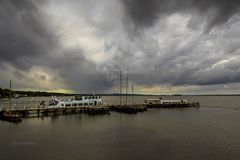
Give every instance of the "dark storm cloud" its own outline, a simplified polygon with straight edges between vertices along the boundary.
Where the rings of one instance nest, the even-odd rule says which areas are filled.
[[[123,70],[130,78],[134,83],[145,86],[150,86],[162,84],[177,85],[208,85],[234,83],[240,82],[239,76],[240,74],[240,66],[237,65],[240,61],[238,57],[240,49],[239,45],[240,41],[239,34],[239,17],[235,15],[239,14],[240,5],[240,1],[234,0],[230,1],[226,0],[214,0],[210,1],[206,0],[199,1],[191,0],[121,0],[124,7],[123,25],[127,35],[122,35],[112,41],[110,41],[106,48],[107,52],[114,52],[113,62],[106,67],[110,70]],[[214,67],[219,62],[230,59],[228,57],[236,57],[233,65],[229,65],[234,62],[231,60],[223,64],[219,64],[220,68]],[[181,26],[187,23],[186,27],[181,30]],[[207,34],[202,34],[203,31],[207,31]],[[215,28],[211,31],[214,26],[221,26]],[[202,26],[205,28],[202,31]]]
[[[192,29],[185,30],[181,33],[175,33],[178,28],[167,24],[168,20],[164,20],[160,23],[165,23],[168,25],[159,27],[160,24],[156,24],[153,28],[148,30],[146,29],[142,30],[142,34],[130,38],[126,37],[122,38],[127,42],[118,41],[118,44],[108,45],[108,49],[113,51],[115,46],[115,53],[113,69],[117,70],[120,68],[129,74],[130,79],[135,83],[140,85],[151,86],[162,84],[174,85],[208,85],[234,83],[240,82],[240,62],[239,55],[240,47],[236,45],[240,42],[239,34],[240,32],[238,28],[240,24],[238,19],[234,18],[221,27],[216,29],[208,34],[201,34],[201,31]],[[159,43],[156,34],[160,34],[159,39],[163,41]]]
[[[211,28],[211,27],[225,22],[233,15],[237,12],[239,12],[240,6],[240,0],[122,0],[125,9],[127,14],[134,23],[136,27],[146,27],[151,26],[162,16],[178,12],[189,12],[191,13],[195,11],[201,15],[207,16],[208,22],[207,28]]]
[[[127,73],[131,81],[136,84],[148,87],[165,84],[174,85],[208,85],[240,82],[240,51],[240,30],[240,24],[239,17],[235,16],[239,11],[240,1],[214,0],[204,0],[200,1],[192,0],[118,0],[114,1],[94,0],[87,1],[81,0],[66,1],[62,0],[41,1],[33,0],[0,0],[0,76],[6,79],[12,78],[7,72],[11,72],[20,83],[19,87],[32,88],[38,88],[41,84],[45,85],[49,79],[53,88],[48,86],[43,89],[58,89],[56,84],[63,82],[62,89],[69,89],[79,92],[92,92],[94,89],[97,93],[106,91],[118,86],[119,77],[119,69],[124,72],[125,77]],[[38,87],[34,82],[25,81],[30,73],[40,82]],[[99,52],[105,56],[106,61],[97,63],[97,58],[93,56]],[[105,40],[105,46],[100,45]],[[204,29],[209,32],[202,33]],[[10,70],[7,64],[11,65]]]
[[[160,84],[166,84],[175,86],[188,85],[211,85],[220,84],[235,83],[240,82],[240,65],[229,65],[234,62],[230,62],[224,66],[220,68],[208,68],[204,66],[201,62],[195,64],[187,62],[191,59],[182,60],[181,62],[176,58],[165,62],[161,62],[161,67],[157,66],[155,70],[148,69],[147,71],[143,71],[138,73],[130,73],[129,76],[132,81],[137,84],[140,85],[152,86]],[[207,66],[211,66],[211,64],[207,64]],[[239,64],[239,59],[237,61]]]
[[[15,0],[0,0],[0,71],[14,72],[12,73],[18,81],[24,81],[26,74],[34,67],[43,67],[52,70],[49,74],[53,74],[53,79],[51,79],[52,83],[59,83],[57,82],[60,78],[67,87],[63,89],[70,89],[78,92],[85,91],[87,92],[95,90],[101,90],[101,92],[106,89],[111,88],[112,84],[108,79],[106,75],[97,70],[97,66],[85,58],[84,53],[80,48],[68,48],[70,49],[63,48],[59,41],[60,38],[51,23],[49,17],[39,8],[44,2],[40,2],[28,0],[23,0],[19,1]],[[19,86],[16,83],[16,87],[24,87],[28,88],[31,87],[37,89],[41,89],[42,86],[29,85],[28,82],[21,82]],[[35,73],[35,77],[41,81],[46,81],[46,77],[40,73],[41,74]],[[12,65],[15,69],[11,71],[4,64],[6,63]],[[10,77],[1,77],[2,79],[0,85],[3,86],[3,78],[7,79]],[[45,88],[43,89],[58,89],[56,88]],[[13,78],[12,80],[16,82]]]
[[[33,58],[37,58],[44,55],[49,54],[47,53],[51,51],[51,47],[55,45],[55,38],[45,23],[47,23],[43,16],[38,10],[38,9],[31,1],[27,0],[16,1],[14,0],[1,0],[0,3],[0,61],[9,63],[19,68],[24,70],[28,69],[33,65],[31,61]]]
[[[80,49],[62,49],[61,51],[54,54],[48,55],[47,60],[48,58],[48,62],[43,60],[41,65],[45,66],[49,66],[49,67],[57,72],[59,76],[60,77],[64,78],[65,83],[69,86],[69,89],[79,92],[92,93],[93,90],[97,93],[103,92],[108,89],[112,87],[113,85],[112,79],[108,78],[106,74],[105,74],[99,70],[98,70],[96,65],[88,60],[86,58],[83,54],[83,51]]]

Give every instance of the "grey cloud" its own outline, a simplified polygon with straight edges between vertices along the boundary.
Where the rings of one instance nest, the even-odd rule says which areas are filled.
[[[85,92],[91,93],[95,90],[96,93],[103,92],[108,89],[114,86],[113,85],[112,79],[107,76],[107,74],[98,69],[96,65],[85,58],[81,49],[76,49],[72,48],[74,49],[62,49],[58,52],[47,56],[48,60],[49,61],[42,61],[43,63],[41,65],[50,67],[52,70],[56,72],[59,76],[63,78],[65,82],[69,87],[69,89],[74,90],[78,92]]]
[[[233,15],[237,12],[239,12],[240,6],[240,1],[236,0],[200,0],[202,1],[196,0],[180,0],[182,1],[176,0],[122,0],[125,9],[127,14],[133,22],[137,28],[153,26],[158,19],[166,15],[178,12],[187,12],[192,13],[196,12],[202,16],[206,16],[208,20],[207,30],[216,25],[221,24],[225,22]]]
[[[0,20],[1,18],[0,25],[0,61],[8,62],[17,67],[24,70],[28,69],[32,66],[31,59],[36,58],[47,54],[51,51],[51,47],[55,45],[55,40],[56,40],[51,31],[45,24],[46,22],[42,14],[39,12],[37,7],[30,1],[24,0],[20,1],[8,0],[1,0],[0,11]]]
[[[65,1],[52,1],[52,5],[56,5],[57,11],[60,4],[60,9],[66,9],[65,12],[71,11],[74,6],[74,13],[70,12],[68,16],[80,17],[84,24],[89,25],[94,32],[90,32],[95,36],[106,41],[105,46],[105,55],[111,57],[109,62],[99,65],[94,63],[86,58],[86,51],[78,47],[65,47],[59,41],[57,28],[51,26],[51,18],[40,10],[51,1],[29,1],[0,0],[0,73],[6,73],[4,63],[8,63],[15,67],[14,76],[20,80],[24,78],[28,70],[35,66],[45,67],[50,70],[49,74],[53,74],[51,78],[53,82],[62,80],[67,87],[78,92],[104,92],[114,87],[118,86],[119,75],[119,70],[123,70],[125,75],[128,73],[130,80],[137,84],[144,86],[149,86],[162,84],[177,85],[209,85],[239,82],[239,65],[240,59],[231,60],[227,63],[220,65],[220,68],[212,67],[217,63],[239,55],[240,34],[239,29],[240,25],[239,18],[232,18],[239,10],[239,1],[216,0],[210,1],[181,0],[183,1],[171,0],[126,0],[112,1],[108,3],[101,1],[73,1],[69,2]],[[187,23],[187,30],[182,33],[177,33],[176,26],[168,26],[167,21],[168,16],[174,13],[181,16],[189,12],[192,16]],[[201,26],[206,19],[207,25],[205,29],[209,31],[208,34],[201,34]],[[41,81],[46,81],[48,77],[40,73],[35,75]],[[29,87],[27,83],[21,82],[22,87]],[[210,30],[215,25],[221,26]],[[125,28],[129,28],[134,27],[132,31]],[[136,27],[138,32],[132,32]],[[119,2],[123,4],[119,7]],[[30,87],[35,87],[32,83]],[[180,26],[182,22],[178,22]]]
[[[113,68],[116,70],[120,68],[129,74],[130,79],[135,83],[141,85],[149,86],[163,84],[174,85],[211,85],[218,84],[237,83],[240,81],[239,76],[240,67],[239,65],[240,59],[238,58],[228,61],[230,57],[238,57],[240,53],[239,46],[236,45],[240,42],[240,38],[236,36],[240,33],[238,29],[240,25],[238,20],[228,22],[228,23],[216,29],[208,34],[199,34],[199,30],[192,28],[179,35],[171,35],[171,32],[175,32],[174,28],[163,27],[161,28],[156,25],[153,27],[158,29],[144,29],[141,34],[130,39],[129,37],[123,37],[126,41],[125,43],[119,42],[115,51],[115,55]],[[166,42],[164,45],[161,45],[156,38],[155,33],[162,33],[168,35],[167,39],[163,38]],[[226,60],[227,63],[219,64],[220,68],[214,68],[214,65]],[[137,56],[140,52],[140,58]],[[181,45],[183,41],[185,45]]]
[[[85,58],[83,51],[79,48],[63,48],[59,42],[59,36],[51,25],[49,17],[41,10],[40,5],[46,5],[42,2],[23,0],[19,1],[11,0],[1,0],[0,3],[0,71],[11,72],[4,64],[6,63],[11,64],[15,69],[13,74],[17,80],[24,80],[24,75],[28,73],[32,67],[38,66],[43,67],[52,71],[54,75],[56,82],[60,79],[65,83],[66,89],[70,89],[79,92],[83,91],[88,92],[94,90],[98,90],[102,91],[112,87],[112,84],[104,73],[97,69],[97,66],[93,63]],[[34,86],[34,84],[28,85],[27,82],[21,82],[18,87],[33,87],[36,89],[41,89],[40,86]],[[38,75],[36,72],[35,77],[44,82],[47,78],[43,75]],[[10,77],[1,77],[3,82],[3,80]],[[0,85],[4,85],[2,81]],[[55,76],[60,76],[59,78]]]

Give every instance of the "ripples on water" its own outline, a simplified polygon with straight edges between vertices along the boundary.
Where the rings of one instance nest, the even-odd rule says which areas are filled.
[[[44,159],[83,160],[87,159],[94,160],[98,160],[115,159],[120,160],[124,159],[153,160],[158,159],[171,160],[178,159],[203,160],[201,159],[224,160],[229,159],[234,160],[238,160],[240,156],[240,110],[239,97],[229,96],[223,97],[209,96],[211,97],[201,96],[194,96],[188,97],[182,96],[180,97],[164,97],[167,98],[182,98],[194,101],[199,101],[201,104],[201,108],[169,109],[151,109],[145,112],[134,115],[120,114],[112,111],[110,115],[102,115],[92,116],[83,114],[54,117],[36,118],[24,119],[22,123],[16,125],[11,123],[0,121],[0,135],[1,139],[0,148],[0,153],[1,159],[7,160],[22,159],[26,160],[31,159],[40,160]],[[117,103],[118,97],[104,97],[104,100],[110,103]],[[135,101],[142,101],[143,97],[137,97]]]

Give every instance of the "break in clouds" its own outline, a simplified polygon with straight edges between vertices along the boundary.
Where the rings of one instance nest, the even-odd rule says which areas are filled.
[[[93,0],[86,1],[82,0],[65,1],[61,0],[46,0],[42,1],[32,0],[0,0],[0,87],[4,88],[8,86],[9,79],[13,80],[14,88],[19,89],[45,90],[54,91],[92,92],[94,90],[98,93],[118,92],[119,76],[119,70],[123,71],[124,75],[128,74],[130,81],[135,84],[137,92],[146,93],[235,93],[239,90],[240,72],[240,14],[240,1],[234,0],[214,0],[210,1],[182,0]]]

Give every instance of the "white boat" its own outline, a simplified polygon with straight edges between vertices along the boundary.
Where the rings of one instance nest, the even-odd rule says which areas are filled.
[[[164,100],[160,98],[158,99],[145,99],[144,104],[150,105],[159,104],[186,104],[189,102],[186,100],[181,99],[179,100]]]
[[[82,106],[94,106],[101,105],[102,103],[102,101],[101,96],[97,96],[93,95],[95,96],[75,96],[75,99],[72,99],[60,100],[55,97],[53,97],[53,100],[49,101],[49,105],[48,108],[62,108]]]

